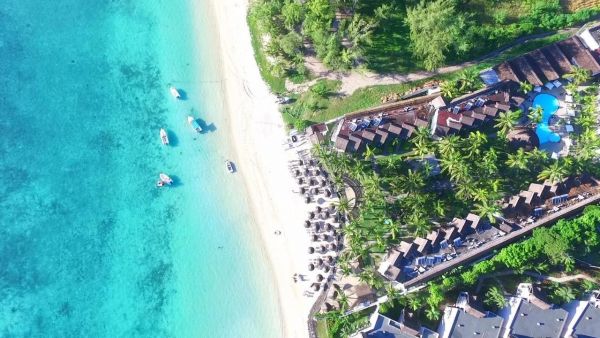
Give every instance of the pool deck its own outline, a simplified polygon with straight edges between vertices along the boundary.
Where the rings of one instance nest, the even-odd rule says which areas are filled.
[[[547,152],[551,155],[556,154],[555,156],[560,157],[566,156],[569,152],[572,143],[570,133],[566,131],[566,126],[574,117],[567,114],[567,109],[568,103],[565,102],[566,92],[563,85],[562,87],[550,89],[544,88],[540,93],[532,92],[528,94],[528,100],[525,101],[524,106],[524,112],[527,113],[532,104],[535,97],[540,94],[550,94],[557,98],[559,102],[559,106],[558,109],[550,119],[548,124],[551,131],[559,135],[562,139],[558,142],[548,142],[540,145],[540,149],[541,149]]]

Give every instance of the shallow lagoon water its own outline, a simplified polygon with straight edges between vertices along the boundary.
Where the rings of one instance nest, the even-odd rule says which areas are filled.
[[[0,66],[2,90],[0,106],[0,167],[5,178],[0,190],[0,334],[13,337],[280,337],[279,316],[268,267],[252,223],[240,178],[227,173],[223,162],[232,152],[227,141],[228,123],[220,105],[221,87],[214,47],[208,38],[198,40],[192,31],[200,26],[200,36],[211,37],[209,14],[193,23],[191,1],[75,1],[5,0],[0,8]],[[194,134],[185,121],[188,113],[199,117],[210,130],[203,135]],[[161,171],[169,173],[178,183],[171,189],[158,189],[153,185]],[[169,84],[184,89],[188,99],[178,102],[168,95]],[[169,130],[173,147],[162,147],[157,130],[162,127]]]

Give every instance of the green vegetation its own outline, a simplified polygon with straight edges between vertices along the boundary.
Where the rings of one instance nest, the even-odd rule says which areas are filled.
[[[561,220],[555,225],[549,228],[539,228],[534,231],[532,237],[521,242],[510,245],[500,250],[498,254],[491,258],[475,265],[460,275],[462,285],[473,285],[481,276],[498,270],[509,269],[519,272],[539,269],[540,265],[558,266],[568,272],[574,270],[575,259],[600,249],[600,235],[598,227],[600,223],[600,206],[589,206],[585,210],[582,216],[572,220]]]
[[[346,309],[343,305],[342,310],[326,312],[328,313],[317,314],[317,318],[318,338],[324,338],[328,337],[337,338],[347,337],[361,329],[365,328],[368,324],[370,315],[374,312],[374,308],[370,308],[353,313],[348,315],[344,314]]]
[[[339,90],[341,82],[337,80],[332,80],[320,79],[305,92],[295,98],[294,104],[285,106],[282,110],[284,120],[289,126],[293,125],[296,129],[300,130],[298,123],[303,123],[305,126],[301,129],[305,129],[309,124],[322,121],[318,113],[322,110],[327,108],[331,102],[330,97]]]
[[[255,49],[261,51],[257,57],[262,68],[277,78],[289,77],[301,81],[309,76],[303,60],[306,55],[315,55],[327,68],[341,70],[363,67],[382,73],[391,72],[402,73],[419,69],[434,69],[446,64],[464,61],[483,55],[504,45],[509,44],[519,37],[542,32],[554,31],[586,21],[600,10],[594,7],[567,14],[557,0],[509,0],[505,1],[489,0],[436,0],[432,1],[374,0],[258,0],[250,7],[249,18]],[[274,83],[273,77],[266,82]]]

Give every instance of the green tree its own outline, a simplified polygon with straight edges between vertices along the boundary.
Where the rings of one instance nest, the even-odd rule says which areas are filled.
[[[522,82],[519,82],[521,92],[522,91],[525,95],[533,90],[533,85],[526,81]]]
[[[566,286],[559,286],[554,290],[553,294],[553,298],[555,298],[558,302],[563,304],[571,301],[575,299],[576,297],[574,290],[570,287]]]
[[[582,67],[577,66],[573,66],[571,72],[567,74],[564,75],[565,78],[569,79],[576,85],[580,85],[588,81],[591,77],[590,72],[586,69]]]
[[[427,70],[433,70],[443,65],[446,60],[446,55],[455,41],[456,31],[458,27],[456,23],[461,16],[455,9],[455,2],[451,0],[444,0],[426,1],[422,0],[417,6],[407,9],[406,19],[410,32],[411,47],[415,57],[422,60],[424,65]]]
[[[547,180],[553,183],[557,183],[564,180],[567,176],[569,172],[567,167],[565,163],[557,160],[548,167],[540,172],[538,176],[538,180]]]
[[[520,110],[515,111],[500,112],[496,120],[495,127],[499,130],[499,134],[504,137],[512,130],[513,130],[521,114]]]
[[[429,306],[425,311],[425,315],[428,320],[432,321],[436,321],[440,319],[441,318],[441,314],[439,310],[434,307]]]
[[[522,170],[526,171],[529,167],[529,157],[527,153],[521,148],[519,148],[515,153],[511,153],[507,154],[507,157],[506,164],[511,168]]]
[[[500,212],[500,207],[493,201],[484,200],[474,205],[475,207],[474,213],[483,218],[487,218],[491,224],[496,222],[496,217]]]
[[[497,287],[493,286],[486,292],[485,297],[484,303],[489,306],[493,307],[497,309],[501,309],[505,307],[506,305],[506,300],[504,296],[502,291]]]
[[[456,97],[460,94],[460,92],[456,81],[443,81],[440,85],[440,90],[443,96],[448,99],[452,99]]]
[[[528,117],[531,122],[531,123],[536,124],[541,122],[543,118],[543,108],[539,105],[535,107],[530,107],[530,111],[528,115]]]

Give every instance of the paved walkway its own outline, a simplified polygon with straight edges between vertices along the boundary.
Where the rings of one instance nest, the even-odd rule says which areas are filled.
[[[560,277],[554,277],[537,273],[530,271],[524,271],[523,273],[519,273],[513,270],[507,270],[484,275],[479,278],[479,281],[476,289],[476,293],[479,293],[484,281],[491,278],[495,279],[498,277],[512,275],[517,275],[521,274],[533,277],[539,280],[547,280],[558,283],[566,283],[575,280],[584,279],[592,282],[597,283],[596,279],[586,274],[571,275]]]

